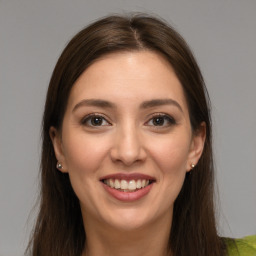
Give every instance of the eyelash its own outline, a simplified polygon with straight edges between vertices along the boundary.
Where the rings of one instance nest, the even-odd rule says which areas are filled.
[[[166,114],[160,113],[154,113],[156,114],[152,114],[150,118],[145,124],[147,126],[152,126],[158,128],[168,127],[176,124],[176,122],[174,118]],[[84,125],[91,127],[112,126],[111,125],[111,123],[101,114],[94,113],[89,115],[82,119],[81,124]],[[154,122],[154,119],[156,119],[163,118],[163,124],[160,123],[159,125],[149,124],[150,122]],[[94,125],[91,123],[93,120],[93,118],[98,118],[100,123],[99,125]],[[102,125],[105,121],[107,124]],[[90,122],[90,124],[87,123]],[[166,123],[167,121],[167,125]]]
[[[153,124],[148,126],[154,126],[156,128],[163,128],[171,126],[176,124],[176,120],[172,117],[169,115],[161,113],[156,113],[154,114],[153,114],[149,120],[149,121],[146,122],[146,124],[147,126],[149,122],[153,122],[155,118],[156,119],[159,118],[163,118],[164,124],[162,125],[155,125]],[[167,125],[166,123],[167,121]]]
[[[92,113],[94,114],[90,114],[86,116],[86,117],[82,119],[81,124],[84,125],[91,127],[109,126],[112,124],[108,121],[107,120],[102,114]],[[102,122],[107,122],[107,125],[101,125],[103,124],[97,125],[89,124],[86,122],[92,122],[93,118],[97,118],[102,120]]]

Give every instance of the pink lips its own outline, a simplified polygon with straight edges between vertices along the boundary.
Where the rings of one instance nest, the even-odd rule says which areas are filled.
[[[155,180],[155,178],[151,176],[138,173],[116,173],[118,174],[113,174],[105,176],[100,178],[100,180],[109,179],[118,179],[133,180],[144,179],[151,180]]]
[[[123,191],[112,188],[102,182],[102,184],[104,188],[110,195],[119,200],[125,202],[130,202],[138,200],[147,195],[150,191],[151,190],[154,183],[152,183],[145,187],[131,192],[123,192]],[[108,175],[101,178],[100,180],[102,181],[106,179],[133,180],[137,180],[142,179],[140,180],[147,179],[145,180],[156,181],[154,180],[156,179],[151,176],[146,175],[138,173],[129,173],[131,174],[123,173],[118,173],[116,174]]]

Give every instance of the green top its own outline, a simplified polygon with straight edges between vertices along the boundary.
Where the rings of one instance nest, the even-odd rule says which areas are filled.
[[[239,239],[235,239],[225,238],[225,241],[227,245],[229,256],[256,256],[256,235],[251,235],[253,236],[247,236],[243,238]]]

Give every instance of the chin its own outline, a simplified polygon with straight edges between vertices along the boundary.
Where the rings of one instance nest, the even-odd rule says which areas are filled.
[[[115,229],[117,230],[124,231],[133,231],[144,228],[150,225],[155,218],[152,209],[149,209],[148,212],[143,212],[142,210],[134,209],[130,209],[126,208],[128,209],[122,209],[117,211],[108,218],[108,222],[106,219],[105,221]]]

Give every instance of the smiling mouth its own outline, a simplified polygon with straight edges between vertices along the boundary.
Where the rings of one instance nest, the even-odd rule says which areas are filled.
[[[117,190],[123,192],[135,192],[142,189],[155,182],[155,180],[143,179],[134,180],[136,179],[129,180],[119,179],[113,179],[109,178],[111,179],[106,179],[100,180],[109,187]]]

